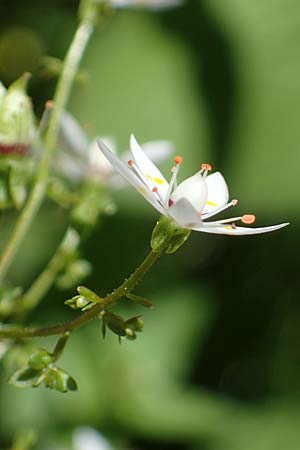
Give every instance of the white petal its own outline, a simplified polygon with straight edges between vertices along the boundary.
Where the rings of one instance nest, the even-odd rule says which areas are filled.
[[[184,228],[192,229],[198,226],[202,223],[199,215],[190,202],[185,198],[181,198],[176,202],[172,206],[168,208],[168,215],[173,218],[178,225]]]
[[[265,233],[274,231],[289,225],[289,223],[284,223],[272,226],[255,228],[245,227],[237,227],[233,228],[229,225],[223,225],[209,226],[209,223],[204,223],[204,221],[202,226],[193,228],[195,231],[199,231],[209,233],[217,234],[236,235],[248,235]]]
[[[212,212],[228,202],[229,196],[228,188],[224,178],[220,172],[216,172],[207,176],[205,180],[207,185],[207,199],[204,208],[202,212],[203,214]]]
[[[145,181],[149,187],[150,191],[155,187],[159,191],[157,191],[162,201],[165,201],[168,191],[169,184],[159,170],[148,157],[144,152],[136,140],[133,133],[130,138],[130,145],[133,158],[136,165],[145,178]]]
[[[66,146],[69,151],[87,160],[87,148],[89,144],[88,138],[76,119],[75,117],[66,111],[64,111],[61,116],[60,121],[59,139],[61,140],[62,144]]]
[[[173,153],[174,153],[174,145],[169,141],[162,140],[160,141],[151,141],[141,144],[141,147],[144,152],[151,160],[152,161],[156,163],[164,160]]]
[[[207,186],[204,177],[198,172],[193,176],[185,180],[177,186],[169,198],[176,203],[182,198],[186,198],[196,211],[200,214],[202,211],[206,201],[207,197]]]
[[[99,140],[98,143],[100,149],[112,165],[116,171],[120,174],[131,184],[135,187],[137,191],[143,195],[146,200],[156,209],[161,213],[164,214],[164,211],[155,196],[125,163],[121,160],[112,152],[108,148],[103,141]]]
[[[91,174],[95,174],[104,179],[106,179],[111,176],[112,172],[112,166],[102,152],[99,152],[99,148],[97,143],[100,139],[100,137],[98,137],[92,141],[88,149],[89,167]],[[112,147],[109,143],[113,143],[113,140],[109,139],[109,140],[102,137],[101,138],[105,145],[111,149]],[[115,153],[113,149],[112,152]]]

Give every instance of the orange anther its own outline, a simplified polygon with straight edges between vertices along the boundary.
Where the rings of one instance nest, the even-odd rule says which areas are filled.
[[[156,193],[158,190],[158,188],[157,187],[153,187],[152,190],[152,192]]]
[[[55,103],[51,100],[47,100],[49,101],[46,101],[45,106],[46,110],[47,108],[48,110],[53,108],[54,104]]]
[[[238,204],[238,200],[237,199],[233,199],[231,202],[233,206],[236,206]]]
[[[128,165],[131,166],[134,164],[133,160],[128,160]]]
[[[246,214],[248,215],[243,215],[241,219],[241,221],[245,224],[250,224],[254,223],[256,218],[255,215],[251,214]]]
[[[177,163],[177,165],[182,163],[183,159],[181,156],[178,155],[174,157],[174,161],[176,165]]]
[[[204,170],[210,171],[212,168],[210,164],[208,163],[202,163],[201,165],[201,169]]]

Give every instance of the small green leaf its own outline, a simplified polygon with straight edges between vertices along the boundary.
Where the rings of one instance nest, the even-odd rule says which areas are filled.
[[[153,305],[150,301],[143,297],[135,295],[131,293],[127,293],[129,294],[126,294],[126,297],[132,301],[149,309],[153,309],[154,306]]]

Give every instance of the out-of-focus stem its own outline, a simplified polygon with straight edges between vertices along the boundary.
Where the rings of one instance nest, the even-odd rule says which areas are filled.
[[[70,246],[70,234],[72,231],[68,228],[66,231],[60,244],[57,248],[53,256],[45,268],[35,280],[31,286],[22,298],[21,309],[19,316],[24,320],[24,318],[30,310],[33,310],[47,293],[55,280],[57,275],[63,268],[65,264],[67,254],[69,254],[71,250],[75,250],[78,242],[74,242],[74,248],[72,249],[68,248],[68,250],[66,253],[66,245]]]
[[[38,211],[45,194],[48,178],[49,169],[54,155],[58,136],[60,119],[61,114],[65,107],[69,97],[76,73],[94,27],[92,21],[83,20],[80,24],[75,34],[65,59],[61,75],[59,79],[54,97],[53,107],[49,121],[49,125],[45,137],[45,143],[43,153],[38,167],[35,181],[26,203],[17,221],[13,231],[8,241],[0,260],[0,282],[3,280],[20,246],[30,227],[32,222]]]

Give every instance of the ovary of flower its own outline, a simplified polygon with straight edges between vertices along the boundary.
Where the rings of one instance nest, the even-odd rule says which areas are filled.
[[[177,177],[182,160],[179,156],[174,158],[175,165],[171,168],[172,174],[169,184],[165,178],[158,169],[143,151],[133,135],[131,135],[130,143],[131,155],[127,164],[121,160],[100,140],[98,144],[102,152],[115,169],[131,184],[137,189],[152,206],[162,214],[167,216],[174,220],[180,227],[208,233],[235,235],[245,235],[269,232],[285,227],[289,223],[284,223],[272,226],[256,228],[242,227],[234,225],[238,221],[247,224],[253,223],[256,217],[252,214],[248,214],[218,221],[206,221],[211,217],[237,204],[237,200],[229,200],[229,195],[227,185],[221,173],[217,172],[207,175],[212,167],[207,163],[203,164],[196,174],[177,185]]]

